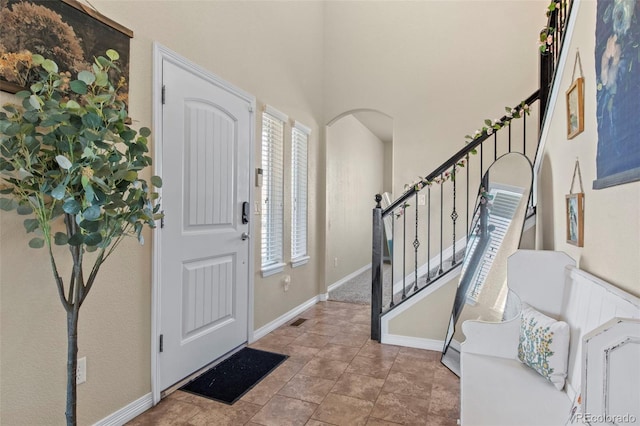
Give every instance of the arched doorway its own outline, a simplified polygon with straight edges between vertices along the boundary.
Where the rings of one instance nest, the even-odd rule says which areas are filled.
[[[369,269],[371,261],[371,212],[375,204],[374,197],[376,193],[392,192],[393,184],[393,118],[379,111],[367,109],[357,109],[341,114],[329,122],[326,129],[327,154],[326,181],[326,252],[325,276],[328,291],[333,290]]]

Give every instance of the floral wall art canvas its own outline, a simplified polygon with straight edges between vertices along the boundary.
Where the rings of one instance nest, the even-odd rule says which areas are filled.
[[[597,9],[595,61],[597,83],[597,121],[598,133],[597,164],[597,178],[593,183],[594,190],[630,182],[640,180],[640,3],[636,0],[598,0]]]

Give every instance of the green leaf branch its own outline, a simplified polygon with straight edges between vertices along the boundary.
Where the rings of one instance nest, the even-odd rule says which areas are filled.
[[[465,136],[466,143],[470,143],[482,137],[486,137],[503,128],[511,124],[512,120],[521,118],[530,114],[530,106],[523,101],[515,108],[505,107],[506,114],[500,119],[493,120],[485,119],[484,126],[476,130],[474,134]],[[410,191],[418,192],[424,188],[437,184],[455,180],[458,169],[466,167],[468,163],[470,155],[477,155],[477,150],[473,149],[442,174],[432,179],[428,179],[425,177],[420,177],[411,183],[404,186],[405,194]],[[397,218],[403,215],[408,203],[398,207],[399,211],[395,214]]]
[[[550,50],[556,36],[556,29],[552,26],[546,26],[541,29],[539,36],[538,42],[539,46],[539,50],[541,54],[547,54]],[[566,6],[566,1],[551,0],[547,8],[546,12],[546,16],[550,18],[553,12],[562,8]]]
[[[108,50],[105,56],[96,57],[90,70],[80,71],[73,80],[69,71],[60,71],[56,63],[39,55],[32,55],[33,69],[39,77],[28,90],[16,93],[17,104],[5,104],[0,112],[0,209],[27,216],[23,221],[26,232],[35,234],[28,244],[31,248],[47,250],[59,297],[68,315],[69,359],[68,381],[67,424],[75,424],[75,364],[77,360],[77,323],[78,311],[92,287],[101,266],[125,238],[132,237],[144,244],[142,232],[145,225],[152,228],[161,217],[159,195],[154,189],[162,186],[161,177],[153,176],[148,183],[140,174],[152,164],[148,146],[151,131],[144,127],[137,131],[128,126],[129,119],[121,90],[126,84],[117,65],[119,54],[113,50]],[[53,249],[55,245],[68,247],[73,267],[66,286],[58,271],[57,260]],[[86,276],[83,267],[86,252],[96,252]]]

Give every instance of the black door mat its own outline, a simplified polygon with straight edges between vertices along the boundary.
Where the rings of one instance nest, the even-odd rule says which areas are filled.
[[[250,348],[244,348],[241,350],[180,388],[181,390],[231,405],[239,399],[285,360],[289,356]]]

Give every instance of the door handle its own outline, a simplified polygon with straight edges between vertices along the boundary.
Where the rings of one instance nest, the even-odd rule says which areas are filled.
[[[250,210],[250,206],[249,202],[246,202],[246,201],[242,203],[242,224],[248,224],[249,222]]]
[[[250,238],[250,236],[247,232],[243,232],[241,235],[241,239],[244,241]]]

